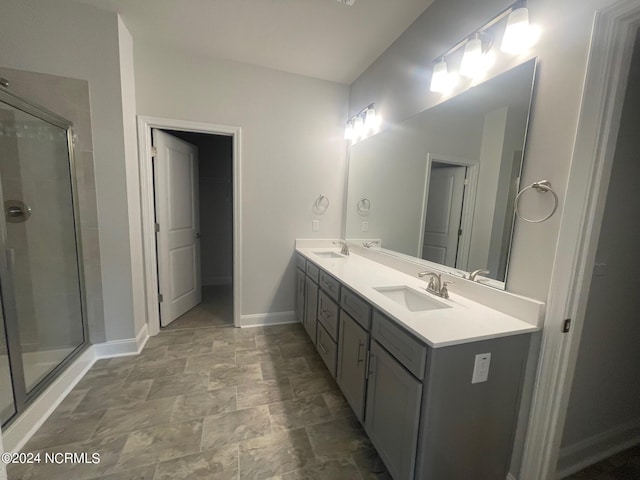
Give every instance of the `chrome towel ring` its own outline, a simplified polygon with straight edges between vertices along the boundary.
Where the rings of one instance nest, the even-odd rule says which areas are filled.
[[[325,196],[321,194],[315,199],[314,206],[316,212],[320,214],[324,213],[328,208],[330,204],[329,199]]]
[[[559,201],[558,195],[556,193],[552,188],[551,183],[547,180],[543,180],[532,183],[524,188],[516,195],[514,203],[515,203],[515,215],[524,221],[531,223],[540,223],[549,219],[556,211],[558,207]],[[554,200],[554,204],[550,213],[539,219],[529,219],[523,216],[522,215],[519,210],[519,202],[523,193],[531,189],[535,189],[538,193],[543,193],[551,192]]]
[[[364,197],[362,197],[357,203],[356,208],[358,213],[361,214],[366,214],[369,212],[371,204],[370,200]]]

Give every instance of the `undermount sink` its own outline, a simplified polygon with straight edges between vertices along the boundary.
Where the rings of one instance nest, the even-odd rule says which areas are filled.
[[[386,286],[384,287],[374,287],[374,289],[392,301],[412,312],[419,312],[446,308],[450,308],[450,306],[433,298],[427,294],[423,294],[407,286]]]
[[[345,256],[335,252],[329,251],[322,251],[318,252],[313,252],[313,254],[322,258],[345,258]]]

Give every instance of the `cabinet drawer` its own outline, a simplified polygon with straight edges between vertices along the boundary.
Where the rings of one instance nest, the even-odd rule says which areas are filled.
[[[383,346],[408,370],[420,380],[424,377],[427,354],[427,347],[423,343],[416,339],[394,322],[383,315],[379,311],[374,311],[372,322],[372,336]]]
[[[306,265],[306,259],[301,254],[297,253],[295,255],[295,261],[296,267],[302,270],[303,271],[305,271]]]
[[[326,293],[336,301],[339,301],[340,289],[340,285],[339,281],[334,278],[330,275],[323,271],[320,271],[319,280],[319,285]]]
[[[330,336],[322,324],[318,322],[317,335],[317,348],[320,355],[334,379],[336,375],[336,370],[337,344]]]
[[[318,319],[323,325],[331,337],[335,340],[337,340],[338,328],[338,319],[339,309],[337,303],[332,300],[324,291],[320,290],[318,298]]]
[[[351,316],[355,320],[368,331],[370,328],[371,308],[370,304],[351,291],[343,287],[340,302],[342,308],[346,310]]]
[[[306,271],[307,275],[311,278],[317,283],[318,281],[319,274],[320,270],[319,267],[308,261],[306,261]]]

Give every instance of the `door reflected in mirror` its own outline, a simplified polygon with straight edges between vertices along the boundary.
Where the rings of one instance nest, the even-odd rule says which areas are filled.
[[[434,263],[466,272],[482,269],[490,272],[485,279],[491,285],[503,288],[506,280],[514,221],[514,200],[518,191],[523,161],[537,59],[532,59],[408,119],[402,123],[352,146],[350,155],[346,220],[346,238],[360,242],[370,239],[379,239],[384,252],[412,257],[416,260]],[[369,209],[358,208],[363,198],[367,199]]]

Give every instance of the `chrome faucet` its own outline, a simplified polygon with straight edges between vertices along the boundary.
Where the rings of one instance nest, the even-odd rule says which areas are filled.
[[[443,298],[448,299],[449,297],[447,286],[455,282],[449,281],[442,281],[441,274],[437,274],[433,272],[426,271],[418,273],[419,277],[429,276],[430,278],[429,282],[426,288],[427,292],[434,294]]]
[[[340,244],[341,246],[341,251],[340,253],[347,256],[350,254],[349,249],[349,247],[346,241],[333,241],[333,244]]]
[[[470,273],[468,279],[471,281],[476,281],[476,277],[479,275],[489,274],[490,272],[489,270],[483,269],[479,269]]]
[[[373,246],[378,244],[380,242],[376,240],[372,240],[372,241],[363,242],[362,245],[362,246],[366,248],[370,248]]]

